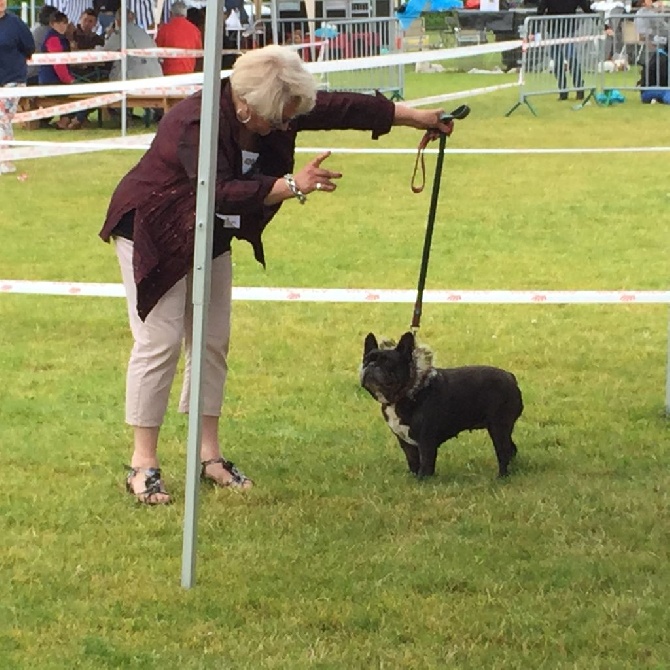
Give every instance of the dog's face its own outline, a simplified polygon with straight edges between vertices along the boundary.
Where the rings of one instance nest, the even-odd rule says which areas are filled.
[[[368,334],[365,340],[362,365],[360,371],[360,383],[379,403],[392,404],[405,397],[411,396],[413,391],[425,380],[426,376],[432,373],[432,353],[427,347],[417,347],[413,333],[407,332],[400,339],[397,345],[393,342],[384,342],[380,344],[372,333]]]
[[[385,404],[395,402],[406,394],[413,382],[412,352],[414,348],[414,336],[410,333],[405,333],[396,347],[393,343],[384,343],[380,346],[374,334],[370,333],[365,338],[363,358],[360,374],[361,385],[378,401]]]

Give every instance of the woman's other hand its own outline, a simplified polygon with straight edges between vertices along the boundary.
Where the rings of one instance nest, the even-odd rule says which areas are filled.
[[[334,172],[322,167],[322,163],[331,155],[331,151],[326,151],[308,162],[300,171],[295,174],[295,182],[298,188],[302,193],[307,194],[317,191],[332,192],[338,187],[333,181],[341,178],[342,174],[338,172]]]

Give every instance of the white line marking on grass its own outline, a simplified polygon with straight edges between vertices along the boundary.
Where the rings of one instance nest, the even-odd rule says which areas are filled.
[[[11,161],[111,150],[149,149],[148,136],[142,135],[138,141],[130,141],[126,138],[110,139],[103,141],[57,143],[53,142],[0,141],[0,146],[9,145],[16,147],[2,153]],[[529,155],[596,154],[655,153],[670,152],[670,146],[651,147],[539,148],[446,148],[445,153],[455,155]],[[336,155],[352,154],[365,155],[416,155],[417,148],[357,148],[335,147],[296,147],[296,153],[318,154],[329,151]],[[438,149],[425,149],[425,154],[438,154]]]

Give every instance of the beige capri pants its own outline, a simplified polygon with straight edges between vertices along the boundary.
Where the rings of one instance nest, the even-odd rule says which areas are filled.
[[[144,322],[138,316],[136,306],[136,288],[133,272],[133,242],[117,236],[114,241],[126,295],[129,320],[134,342],[128,366],[126,388],[126,423],[139,427],[158,427],[162,425],[183,342],[185,353],[185,370],[179,406],[179,412],[187,413],[189,408],[193,313],[191,272],[168,291],[151,311]],[[226,252],[212,262],[210,302],[208,312],[205,357],[203,375],[203,416],[220,416],[227,373],[227,357],[229,345],[232,286],[232,271],[231,252]]]

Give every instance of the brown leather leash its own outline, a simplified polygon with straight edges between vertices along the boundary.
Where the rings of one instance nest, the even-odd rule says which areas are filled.
[[[411,190],[415,193],[420,193],[424,190],[425,184],[425,162],[424,153],[429,143],[437,139],[442,135],[450,136],[453,131],[454,126],[453,121],[448,121],[448,130],[444,133],[436,129],[430,129],[426,131],[418,146],[416,159],[411,181]],[[421,169],[421,184],[417,186],[415,182],[419,166]]]
[[[470,108],[466,105],[462,105],[449,114],[443,116],[441,121],[449,126],[446,132],[435,129],[429,129],[424,135],[419,144],[416,161],[411,183],[411,188],[414,193],[420,193],[425,187],[425,170],[424,153],[427,146],[431,141],[439,138],[439,146],[429,212],[418,284],[416,301],[414,307],[411,328],[414,333],[419,328],[422,311],[422,303],[431,245],[444,159],[444,152],[446,144],[446,138],[452,134],[454,120],[460,120],[466,118],[470,112]],[[421,164],[422,182],[420,186],[415,185],[415,177]]]

